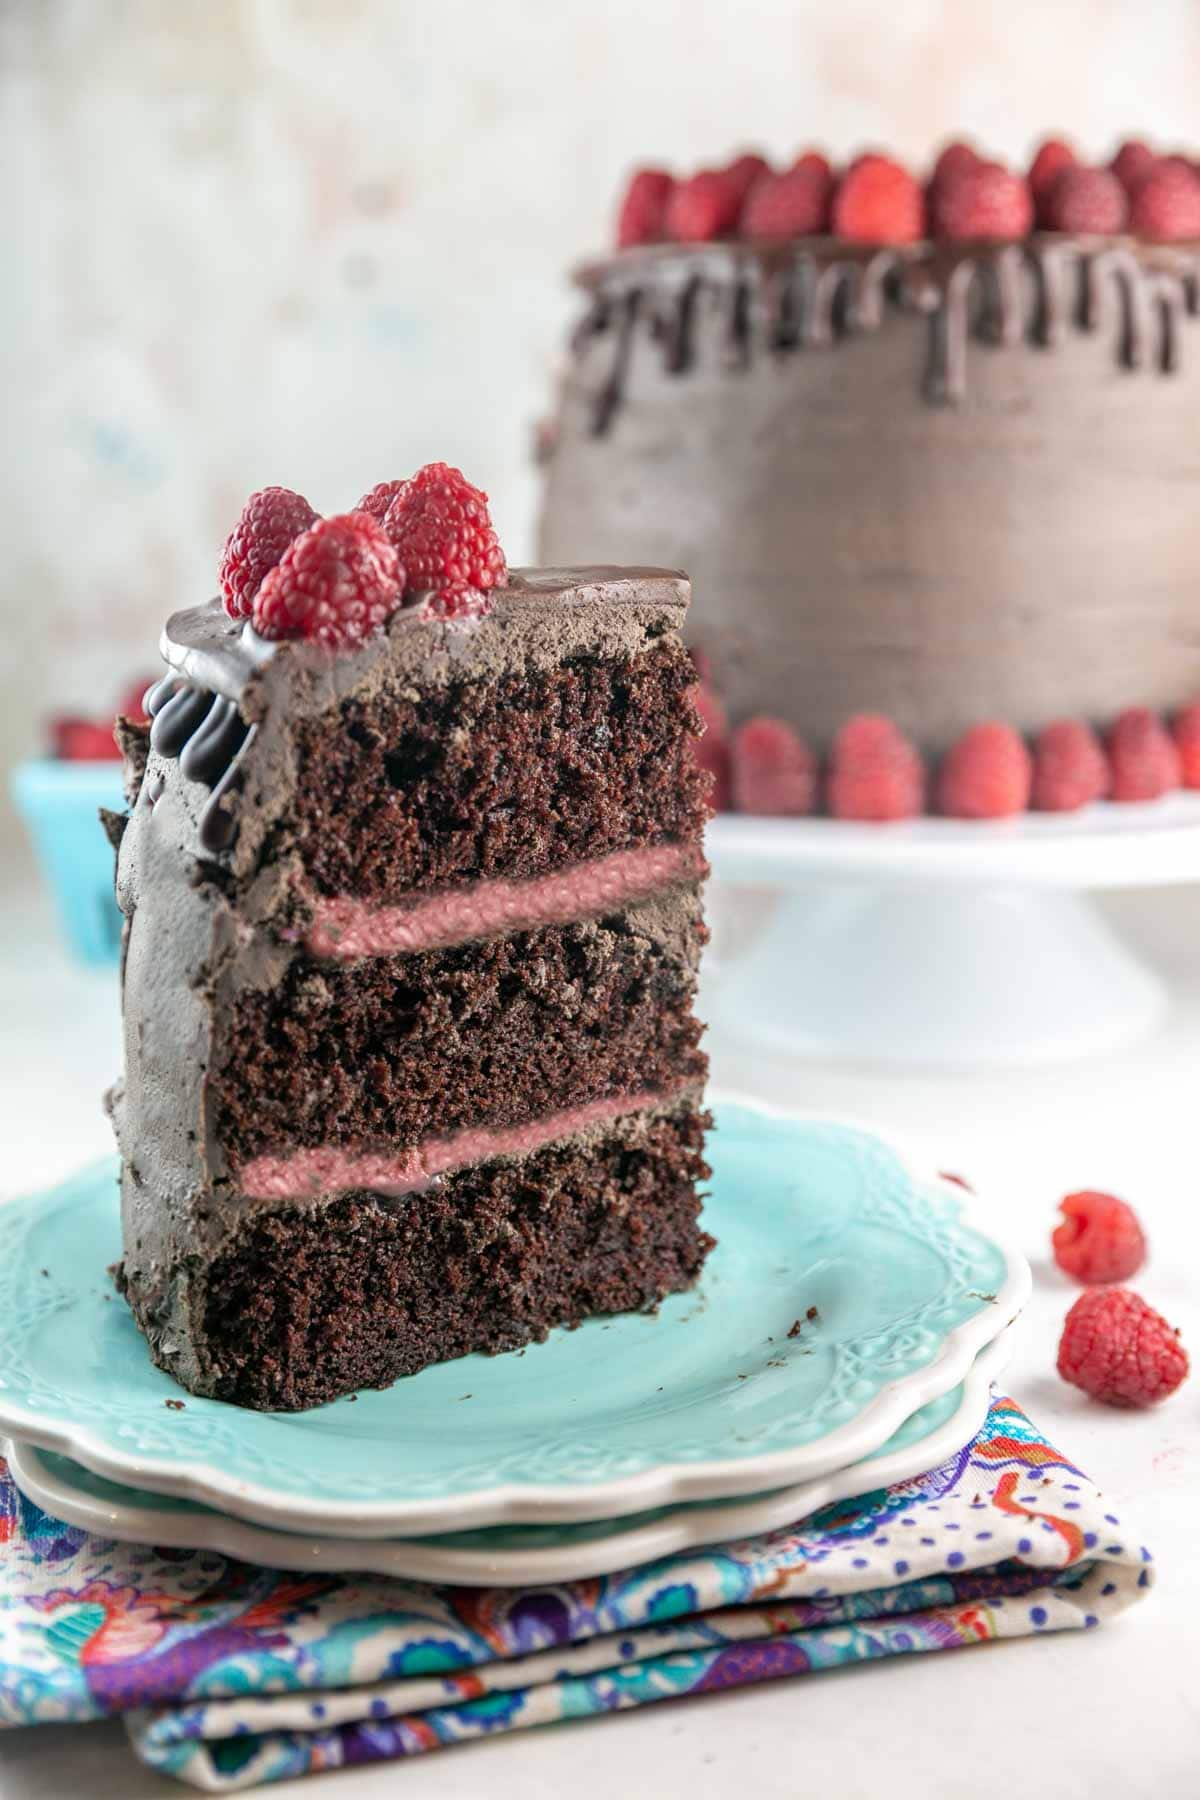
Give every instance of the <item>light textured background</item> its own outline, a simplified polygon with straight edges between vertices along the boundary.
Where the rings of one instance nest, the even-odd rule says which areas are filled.
[[[274,480],[300,488],[321,511],[349,505],[366,486],[438,456],[459,462],[487,489],[512,560],[528,555],[536,488],[528,451],[570,313],[564,266],[606,240],[619,178],[633,160],[707,161],[751,141],[782,157],[815,138],[843,153],[872,141],[920,158],[945,131],[965,127],[998,151],[1021,157],[1047,127],[1064,128],[1099,155],[1128,127],[1171,141],[1197,139],[1200,9],[1194,0],[1009,0],[792,0],[267,0],[0,0],[4,278],[0,285],[0,347],[5,403],[0,612],[0,769],[27,752],[51,706],[107,709],[131,676],[149,667],[162,616],[211,592],[217,550],[247,491]],[[0,813],[0,855],[13,850],[7,811]]]

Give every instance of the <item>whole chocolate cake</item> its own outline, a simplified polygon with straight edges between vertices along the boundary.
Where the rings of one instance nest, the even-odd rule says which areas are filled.
[[[1200,178],[1171,159],[1085,170],[1062,145],[1023,181],[955,145],[923,188],[885,157],[862,157],[838,178],[813,155],[782,176],[757,168],[741,206],[727,189],[747,160],[679,183],[644,170],[627,197],[618,251],[577,271],[585,305],[568,356],[556,416],[545,431],[541,554],[656,560],[688,568],[697,586],[688,632],[707,682],[713,734],[765,719],[775,728],[774,757],[833,762],[840,732],[857,714],[881,714],[932,769],[975,726],[1002,723],[1007,745],[1065,721],[1107,732],[1126,708],[1170,715],[1200,694],[1200,432]],[[746,753],[771,763],[762,733]],[[815,780],[791,790],[821,803]]]
[[[225,598],[172,616],[161,641],[168,673],[148,697],[149,739],[126,727],[131,812],[113,824],[124,915],[125,1076],[111,1098],[122,1163],[124,1254],[118,1278],[157,1362],[195,1392],[267,1409],[307,1406],[471,1350],[508,1350],[593,1313],[646,1307],[694,1281],[710,1243],[699,1224],[705,1062],[691,1005],[704,930],[699,897],[707,784],[692,760],[691,664],[679,638],[689,587],[678,573],[642,568],[505,571],[476,490],[435,464],[407,484],[387,484],[351,515],[319,521],[297,496],[256,496],[225,553]]]

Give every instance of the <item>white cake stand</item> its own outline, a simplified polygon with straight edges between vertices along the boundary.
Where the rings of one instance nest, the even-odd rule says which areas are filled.
[[[749,943],[718,916],[714,978],[705,1000],[713,1022],[742,1040],[795,1056],[956,1067],[1025,1064],[1101,1053],[1149,1031],[1167,1010],[1167,988],[1117,938],[1088,895],[1095,890],[1200,881],[1200,791],[1142,804],[1101,804],[1074,815],[1030,814],[1011,821],[976,823],[930,818],[889,825],[722,815],[709,825],[707,849],[718,882],[776,891],[768,922]]]

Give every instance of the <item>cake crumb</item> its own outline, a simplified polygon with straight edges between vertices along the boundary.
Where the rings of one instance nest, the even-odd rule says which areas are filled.
[[[790,1340],[799,1337],[802,1333],[804,1322],[801,1318],[796,1318],[789,1328],[787,1335]]]
[[[164,1402],[165,1407],[172,1410],[185,1410],[185,1403],[180,1400],[172,1398],[168,1398]]]
[[[816,1322],[819,1317],[818,1309],[815,1305],[811,1305],[806,1312],[805,1317],[808,1322]]]

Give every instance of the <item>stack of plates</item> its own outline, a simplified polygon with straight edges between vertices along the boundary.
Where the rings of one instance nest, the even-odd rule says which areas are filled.
[[[368,1571],[448,1583],[522,1585],[597,1576],[672,1553],[786,1526],[822,1506],[921,1474],[954,1456],[979,1428],[1030,1280],[1024,1259],[994,1234],[982,1203],[947,1181],[918,1172],[899,1149],[860,1126],[778,1115],[731,1101],[716,1105],[706,1223],[718,1240],[698,1288],[649,1314],[591,1321],[514,1355],[467,1358],[303,1414],[259,1414],[192,1397],[157,1370],[104,1272],[120,1251],[113,1166],[104,1164],[52,1192],[0,1208],[0,1426],[17,1486],[55,1517],[115,1539],[218,1551],[276,1568]]]

